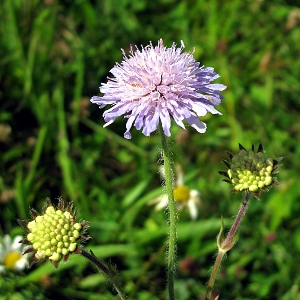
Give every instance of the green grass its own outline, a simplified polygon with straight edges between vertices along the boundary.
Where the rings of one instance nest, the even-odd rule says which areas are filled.
[[[184,131],[173,125],[172,130],[172,146],[174,161],[184,166],[186,182],[191,187],[200,190],[202,201],[198,220],[192,223],[187,212],[180,212],[178,244],[178,267],[176,285],[178,300],[197,299],[205,294],[205,287],[216,251],[216,236],[220,227],[222,214],[228,229],[239,207],[243,195],[231,194],[217,171],[224,170],[221,160],[226,158],[225,151],[238,152],[238,142],[248,148],[253,144],[263,143],[266,152],[272,157],[284,157],[284,164],[278,176],[281,185],[264,194],[260,201],[253,199],[240,229],[240,239],[224,262],[216,284],[221,299],[300,299],[299,253],[300,249],[299,189],[300,155],[300,83],[300,46],[299,7],[291,1],[266,1],[142,0],[20,1],[2,0],[0,8],[0,234],[23,234],[15,218],[29,219],[29,206],[41,211],[48,196],[56,203],[59,196],[74,202],[79,217],[91,222],[89,233],[93,238],[86,247],[98,256],[112,261],[120,271],[119,277],[131,299],[165,299],[165,257],[166,225],[164,211],[157,212],[146,203],[162,193],[158,170],[159,150],[159,137],[154,133],[150,138],[133,129],[131,140],[124,140],[125,123],[122,118],[107,128],[103,128],[102,111],[88,102],[90,97],[99,93],[100,82],[104,82],[115,62],[122,59],[120,48],[128,50],[130,44],[143,44],[163,38],[166,46],[183,39],[187,51],[195,49],[194,58],[207,66],[213,66],[221,76],[220,82],[228,86],[224,93],[225,98],[219,108],[223,116],[206,115],[202,120],[208,124],[207,132],[200,135],[190,128]],[[16,292],[21,295],[19,299],[31,299],[33,293],[39,299],[114,299],[114,290],[92,267],[79,257],[74,256],[57,270],[47,264],[40,264],[21,274],[8,274],[0,280],[0,299],[16,299]],[[6,291],[8,298],[1,296],[1,288]]]

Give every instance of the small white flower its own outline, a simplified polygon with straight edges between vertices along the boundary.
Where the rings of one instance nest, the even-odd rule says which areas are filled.
[[[175,186],[173,189],[173,193],[177,209],[181,210],[187,207],[189,210],[190,215],[193,220],[197,219],[198,214],[198,210],[200,203],[200,195],[199,191],[193,189],[189,189],[185,184],[184,186],[183,172],[181,166],[177,165],[176,168],[176,181]],[[160,210],[167,206],[168,202],[168,194],[163,194],[163,195],[154,199],[149,202],[149,204],[156,204],[155,209]],[[164,169],[161,167],[160,172],[162,177],[164,178]]]
[[[10,236],[8,235],[4,235],[2,242],[0,245],[0,273],[6,270],[11,270],[20,271],[24,269],[24,268],[28,266],[28,263],[27,256],[22,254],[26,248],[25,246],[19,243],[22,239],[22,236],[18,235],[12,240]]]

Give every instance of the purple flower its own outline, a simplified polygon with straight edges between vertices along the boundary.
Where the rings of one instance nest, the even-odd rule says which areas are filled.
[[[97,104],[102,108],[109,104],[113,106],[102,114],[107,126],[114,122],[116,118],[122,115],[127,118],[125,138],[131,139],[130,130],[133,124],[138,130],[142,129],[143,134],[147,136],[157,128],[160,121],[165,134],[170,137],[171,116],[179,126],[185,129],[183,119],[199,132],[203,134],[206,130],[206,125],[197,118],[203,116],[208,112],[215,114],[221,114],[213,107],[220,104],[222,97],[218,92],[227,88],[222,84],[211,84],[211,82],[220,77],[213,68],[201,66],[193,57],[193,53],[181,53],[185,45],[181,41],[181,47],[177,48],[174,42],[171,48],[164,47],[162,38],[160,39],[157,46],[153,47],[152,43],[141,49],[131,47],[130,53],[128,57],[123,49],[123,62],[114,66],[110,71],[114,77],[108,78],[108,82],[101,84],[100,92],[105,94],[101,97],[95,96],[90,101]]]

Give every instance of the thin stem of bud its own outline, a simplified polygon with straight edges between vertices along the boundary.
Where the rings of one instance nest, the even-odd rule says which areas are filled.
[[[81,248],[80,254],[96,265],[96,266],[108,279],[112,284],[116,290],[121,300],[126,300],[127,298],[117,278],[115,272],[112,272],[112,270],[104,264],[94,255],[82,249]]]
[[[219,251],[214,265],[212,271],[211,276],[209,280],[205,297],[205,300],[210,300],[214,285],[215,280],[217,276],[218,272],[219,269],[222,261],[225,254],[225,252],[221,251]]]
[[[231,243],[235,235],[243,217],[245,215],[250,199],[250,195],[251,195],[249,191],[246,191],[244,199],[237,216],[226,238],[222,245],[222,248],[224,248]]]
[[[218,254],[214,265],[212,271],[208,284],[206,293],[205,298],[205,300],[210,300],[213,289],[214,283],[219,269],[222,261],[226,252],[228,252],[234,245],[236,241],[235,238],[236,233],[249,204],[250,198],[251,195],[249,191],[246,191],[243,202],[238,213],[236,218],[224,242],[221,243],[221,245],[218,245]]]

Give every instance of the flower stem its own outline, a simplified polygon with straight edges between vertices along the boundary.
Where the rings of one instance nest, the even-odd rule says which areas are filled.
[[[209,280],[205,297],[205,300],[210,300],[213,289],[214,283],[219,269],[222,261],[226,252],[228,252],[234,245],[236,241],[234,240],[237,230],[246,211],[250,200],[250,192],[247,191],[245,194],[244,199],[236,218],[225,240],[219,246],[218,254]]]
[[[121,300],[126,300],[127,298],[116,276],[115,272],[112,271],[111,268],[102,263],[93,253],[90,253],[82,249],[81,248],[80,254],[89,260],[96,265],[99,270],[104,274],[113,285],[117,292]]]
[[[214,283],[220,266],[222,261],[225,254],[225,252],[221,251],[219,251],[214,265],[212,271],[211,276],[209,280],[205,297],[205,300],[210,300],[213,289]]]
[[[176,238],[177,234],[176,225],[177,218],[174,199],[172,186],[173,172],[172,174],[170,152],[168,143],[167,138],[164,133],[161,122],[158,127],[161,138],[163,159],[164,160],[165,176],[165,185],[167,190],[168,200],[169,229],[169,237],[167,255],[167,284],[169,300],[175,300],[174,287],[175,260],[176,244]]]

